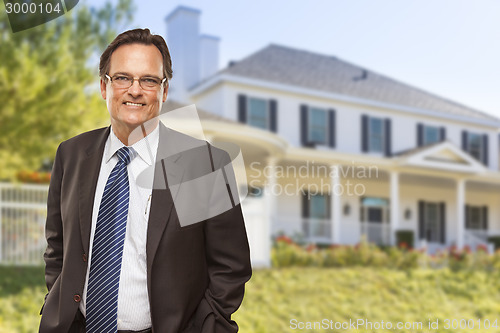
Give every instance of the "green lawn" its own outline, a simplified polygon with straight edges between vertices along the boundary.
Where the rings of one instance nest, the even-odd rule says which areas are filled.
[[[500,277],[498,273],[439,270],[416,270],[408,271],[368,268],[287,268],[255,271],[248,285],[243,305],[234,317],[243,333],[290,332],[500,332]],[[45,292],[43,280],[43,268],[12,268],[0,266],[0,333],[36,332],[40,318],[38,314]],[[303,330],[298,328],[300,323],[329,321],[338,322],[356,321],[360,319],[371,322],[375,326],[383,321],[386,328],[388,320],[394,325],[394,329],[366,329],[360,324],[359,329],[317,329]],[[469,328],[444,330],[445,319],[471,319]],[[409,323],[422,321],[423,329],[395,329],[397,322]],[[439,320],[439,329],[428,329],[428,320]],[[487,319],[490,323],[489,330],[482,327]],[[480,319],[482,329],[477,329]]]

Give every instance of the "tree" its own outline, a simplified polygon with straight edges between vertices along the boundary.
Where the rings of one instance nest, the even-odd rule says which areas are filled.
[[[0,179],[13,179],[19,170],[39,170],[43,164],[53,160],[57,146],[60,142],[85,130],[106,124],[107,112],[99,93],[97,65],[92,67],[90,63],[96,63],[96,57],[116,35],[122,24],[130,22],[133,9],[132,0],[119,0],[115,7],[109,1],[99,8],[90,8],[81,3],[67,14],[40,26],[13,34],[10,29],[5,11],[0,12]]]

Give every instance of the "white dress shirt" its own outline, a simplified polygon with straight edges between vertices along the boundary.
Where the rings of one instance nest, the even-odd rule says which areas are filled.
[[[128,165],[129,184],[130,188],[128,216],[124,244],[118,296],[118,330],[141,330],[151,327],[151,319],[147,285],[146,250],[147,230],[153,182],[153,173],[149,173],[149,180],[141,179],[141,187],[136,182],[138,176],[147,168],[154,165],[159,141],[159,125],[149,135],[131,146],[138,154]],[[93,209],[87,272],[80,310],[85,317],[86,313],[86,300],[89,275],[92,257],[92,247],[100,204],[107,180],[112,170],[118,162],[118,158],[115,154],[117,150],[125,146],[116,136],[112,127],[105,146],[95,194]],[[151,186],[143,186],[147,183]]]

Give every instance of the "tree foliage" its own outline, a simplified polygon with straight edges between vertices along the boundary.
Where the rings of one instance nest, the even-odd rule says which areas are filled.
[[[107,112],[99,94],[97,60],[103,49],[131,19],[133,9],[132,0],[119,0],[115,6],[108,1],[98,8],[92,8],[81,3],[67,14],[47,23],[22,32],[12,34],[5,11],[0,11],[0,179],[13,179],[19,170],[39,170],[44,163],[53,159],[57,146],[60,142],[85,130],[106,124]]]

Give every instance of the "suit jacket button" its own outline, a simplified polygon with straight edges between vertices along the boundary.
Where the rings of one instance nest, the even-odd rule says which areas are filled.
[[[77,294],[75,294],[73,298],[76,303],[77,301],[77,303],[81,301],[81,296]]]
[[[83,254],[82,258],[84,262],[87,262],[87,255],[85,254]]]

